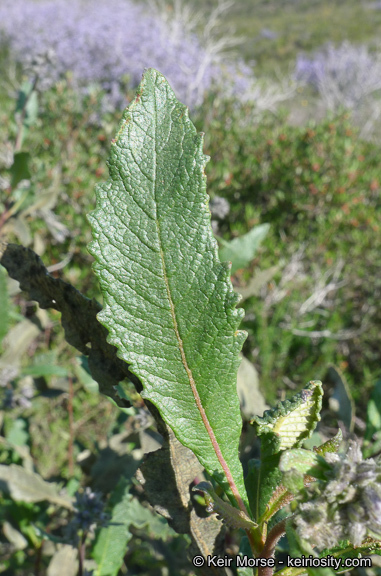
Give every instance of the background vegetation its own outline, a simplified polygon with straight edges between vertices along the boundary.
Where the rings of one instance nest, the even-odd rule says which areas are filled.
[[[368,456],[381,451],[381,411],[380,378],[381,280],[380,49],[381,3],[363,1],[239,0],[229,7],[205,2],[135,4],[125,0],[113,0],[94,13],[81,9],[79,2],[4,1],[0,7],[0,239],[33,247],[53,275],[68,281],[87,296],[101,300],[86,247],[91,238],[85,214],[94,208],[94,186],[107,177],[106,159],[124,104],[131,98],[144,66],[155,66],[168,77],[179,97],[189,105],[197,129],[205,132],[205,151],[212,158],[207,168],[213,227],[220,243],[233,261],[232,278],[246,312],[243,327],[248,333],[239,383],[245,418],[312,379],[322,379],[327,393],[319,440],[331,435],[338,425],[365,438],[364,448]],[[0,523],[0,572],[10,576],[77,574],[79,557],[88,574],[192,574],[186,555],[187,537],[179,536],[152,512],[134,475],[144,453],[160,446],[160,438],[141,399],[126,382],[125,391],[133,406],[122,411],[100,396],[87,370],[86,360],[65,342],[58,313],[39,309],[0,268],[0,470]],[[20,468],[57,484],[57,494],[77,495],[77,514],[57,503],[57,496],[46,499],[46,486],[41,484],[37,496],[9,490],[9,471],[12,464],[20,481]],[[101,569],[107,517],[124,517],[126,555],[108,572]],[[242,450],[245,463],[252,454],[253,437],[245,421]],[[227,551],[237,553],[237,536],[228,535]],[[270,224],[258,235],[245,236],[260,224]],[[81,516],[81,508],[93,510],[90,517]],[[194,12],[202,7],[204,14],[197,19]],[[120,33],[128,19],[131,30]],[[381,574],[376,566],[366,574]],[[254,385],[257,378],[264,400]]]

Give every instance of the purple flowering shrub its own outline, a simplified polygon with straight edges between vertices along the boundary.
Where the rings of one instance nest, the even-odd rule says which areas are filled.
[[[342,107],[349,109],[355,109],[368,97],[381,90],[381,62],[377,55],[371,54],[365,46],[355,46],[345,41],[340,47],[328,46],[323,50],[310,57],[299,55],[296,62],[295,75],[297,80],[305,82],[315,88],[323,99],[327,107],[332,110]]]
[[[129,0],[112,0],[94,3],[87,0],[44,0],[37,2],[30,0],[3,0],[0,5],[0,41],[8,43],[12,53],[24,66],[32,58],[49,51],[50,57],[54,56],[54,64],[51,68],[52,80],[56,80],[69,70],[80,88],[94,83],[99,84],[108,93],[111,106],[124,107],[126,98],[120,79],[128,79],[128,87],[134,87],[139,83],[143,70],[147,67],[156,67],[167,77],[179,97],[191,107],[201,104],[205,92],[215,82],[221,81],[223,74],[221,60],[216,52],[201,44],[197,36],[185,25],[179,34],[179,23],[175,28],[155,10],[148,11],[144,5],[137,5]],[[232,76],[235,70],[231,68],[227,72]],[[242,62],[236,66],[242,70]],[[246,66],[244,72],[252,72]]]

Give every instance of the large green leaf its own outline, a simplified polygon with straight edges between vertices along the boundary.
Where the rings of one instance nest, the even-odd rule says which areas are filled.
[[[90,217],[94,239],[89,249],[96,260],[95,268],[104,296],[104,309],[97,317],[109,331],[109,342],[117,346],[119,355],[143,383],[143,397],[154,404],[180,441],[194,452],[207,471],[229,492],[232,499],[243,509],[246,498],[241,465],[238,456],[238,447],[242,424],[236,386],[239,352],[245,337],[237,328],[243,312],[235,309],[237,298],[229,280],[229,265],[219,263],[216,244],[211,230],[204,170],[207,158],[203,153],[203,136],[197,133],[188,116],[187,108],[179,103],[164,77],[152,68],[145,73],[135,99],[126,111],[113,144],[109,162],[110,180],[97,188],[97,209]]]

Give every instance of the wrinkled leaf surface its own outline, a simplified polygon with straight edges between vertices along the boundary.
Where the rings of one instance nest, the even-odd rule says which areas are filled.
[[[236,502],[246,499],[241,465],[238,456],[238,444],[242,426],[236,384],[239,354],[245,335],[236,330],[243,313],[236,309],[237,298],[230,283],[229,265],[219,263],[216,243],[211,230],[204,170],[207,158],[203,153],[203,136],[197,133],[189,118],[187,108],[179,103],[164,77],[151,68],[145,74],[134,101],[126,111],[113,144],[109,162],[110,180],[97,188],[97,209],[90,217],[94,240],[89,248],[96,260],[95,268],[104,296],[105,308],[97,317],[109,332],[109,342],[118,348],[120,357],[130,364],[130,369],[143,383],[143,397],[153,403],[181,442],[195,453],[204,467],[226,490],[230,484]]]

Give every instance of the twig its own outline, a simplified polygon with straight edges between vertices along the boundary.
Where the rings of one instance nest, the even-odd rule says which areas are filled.
[[[85,558],[86,550],[86,544],[87,532],[84,532],[81,538],[81,540],[79,546],[79,563],[78,576],[83,576],[83,571]]]
[[[68,404],[69,426],[69,434],[68,457],[68,462],[69,476],[72,477],[74,473],[73,448],[74,442],[74,428],[73,405],[73,398],[74,396],[73,381],[72,377],[69,377],[69,393]]]
[[[343,340],[350,340],[364,332],[365,326],[355,330],[347,329],[349,330],[341,330],[336,333],[330,332],[332,331],[328,329],[322,330],[308,331],[295,328],[290,330],[290,326],[284,323],[280,323],[279,326],[283,329],[289,331],[293,334],[299,336],[305,336],[311,338],[325,338],[342,341]]]
[[[73,252],[69,252],[66,256],[62,261],[47,267],[47,271],[50,273],[60,270],[66,266],[69,263],[73,256]]]

